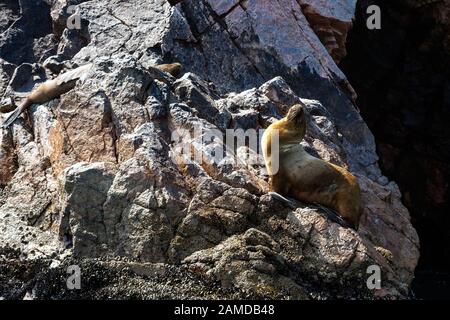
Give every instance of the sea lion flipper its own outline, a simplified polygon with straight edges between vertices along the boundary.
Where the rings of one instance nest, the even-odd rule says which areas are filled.
[[[87,64],[69,71],[59,75],[56,79],[56,84],[59,85],[70,82],[71,81],[81,79],[87,74],[92,65],[93,64]]]
[[[280,201],[285,203],[289,206],[291,207],[295,207],[294,202],[290,200],[280,194],[276,192],[269,192],[268,194],[274,198]]]
[[[343,219],[338,213],[333,210],[322,205],[318,203],[314,203],[314,205],[315,205],[321,209],[326,215],[328,219],[340,225],[345,228],[353,228],[350,224]]]

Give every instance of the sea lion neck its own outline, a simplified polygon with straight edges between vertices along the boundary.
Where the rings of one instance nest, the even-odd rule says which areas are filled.
[[[286,117],[285,120],[285,128],[288,129],[289,134],[294,138],[292,139],[298,140],[298,143],[302,141],[306,133],[306,123],[304,117],[300,118],[302,119],[296,119],[289,121]]]

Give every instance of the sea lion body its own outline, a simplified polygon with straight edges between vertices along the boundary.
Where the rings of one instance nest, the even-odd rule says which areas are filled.
[[[360,213],[360,189],[356,178],[344,168],[314,157],[307,153],[300,143],[306,132],[306,122],[302,107],[295,106],[290,109],[288,116],[271,125],[264,133],[262,140],[263,153],[270,178],[271,189],[283,195],[291,197],[304,202],[321,204],[337,211],[344,220],[356,229],[359,223]],[[272,139],[275,132],[278,132],[279,143],[278,158],[278,166],[274,167],[273,162],[277,156],[277,150],[272,150]]]
[[[63,94],[69,91],[75,87],[77,79],[69,80],[65,82],[60,82],[57,78],[52,80],[48,80],[40,85],[30,93],[14,111],[11,115],[8,116],[2,124],[2,128],[6,128],[12,124],[20,115],[24,111],[28,109],[32,104],[39,103],[44,103],[58,97]],[[8,111],[8,108],[2,108],[2,111]]]
[[[37,86],[37,88],[31,91],[27,96],[11,115],[9,115],[2,125],[3,129],[9,126],[19,117],[19,115],[30,106],[35,103],[44,103],[58,97],[74,88],[78,80],[84,79],[92,65],[90,63],[59,75],[54,79],[48,80]],[[9,110],[7,105],[1,107],[1,111],[7,111]]]
[[[52,79],[54,80],[49,80],[45,82],[40,85],[36,89],[31,92],[27,98],[32,103],[43,103],[58,97],[74,88],[76,84],[77,80],[73,80],[66,82],[62,83],[58,83],[57,79]]]
[[[166,72],[175,77],[178,77],[181,71],[182,65],[179,63],[175,62],[175,63],[168,64],[164,64],[156,65],[155,67],[161,71]]]

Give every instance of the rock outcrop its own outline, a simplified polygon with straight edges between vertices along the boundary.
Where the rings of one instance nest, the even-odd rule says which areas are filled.
[[[1,132],[0,268],[14,281],[1,278],[0,296],[11,298],[31,297],[35,298],[110,297],[162,298],[169,297],[214,298],[280,298],[303,299],[340,298],[407,298],[419,254],[419,241],[396,184],[382,175],[377,163],[374,138],[355,107],[353,90],[336,63],[345,53],[345,39],[354,10],[354,1],[339,1],[337,13],[324,2],[283,0],[271,1],[184,1],[174,6],[163,0],[139,1],[36,1],[21,1],[22,8],[46,6],[43,16],[52,18],[30,40],[39,44],[33,56],[12,57],[7,47],[27,25],[10,25],[0,40],[0,57],[17,68],[13,74],[5,72],[5,92],[17,94],[63,69],[90,62],[94,65],[88,77],[61,98],[33,107],[9,129]],[[287,109],[300,99],[307,105],[308,131],[304,146],[314,155],[349,168],[359,179],[363,193],[364,213],[358,233],[330,221],[320,207],[302,204],[292,208],[269,195],[267,179],[259,152],[245,143],[236,150],[223,139],[230,129],[255,133],[282,117]],[[89,274],[86,283],[91,284],[84,292],[65,293],[64,283],[58,283],[53,292],[45,284],[60,278],[69,264],[78,264]],[[81,30],[63,29],[69,4],[77,4],[81,15]],[[156,64],[177,61],[183,65],[183,74],[178,80],[151,67]],[[370,290],[367,286],[367,267],[378,265],[382,271],[382,289]],[[49,37],[57,37],[57,49],[48,56],[41,51]],[[327,36],[323,38],[323,20],[336,39],[331,47]],[[127,284],[123,291],[115,290],[110,283]],[[23,71],[29,76],[28,81],[18,81]],[[227,150],[226,157],[217,160],[221,150]],[[173,277],[174,282],[166,283],[165,277]],[[22,269],[30,271],[27,275],[19,274]]]

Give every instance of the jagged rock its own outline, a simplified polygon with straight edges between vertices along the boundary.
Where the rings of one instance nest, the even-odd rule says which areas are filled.
[[[400,201],[401,195],[397,185],[392,182],[385,186],[379,185],[364,177],[359,177],[359,181],[362,191],[362,200],[364,204],[364,213],[362,216],[359,233],[369,239],[376,247],[383,248],[389,251],[391,256],[388,260],[398,269],[397,272],[407,282],[411,282],[414,268],[417,264],[417,258],[419,254],[419,239],[417,233],[409,222],[410,216],[407,210]]]
[[[216,124],[221,129],[225,129],[227,128],[231,118],[230,114],[224,110],[219,110],[215,104],[214,97],[217,101],[218,96],[211,91],[206,83],[197,76],[191,73],[188,73],[174,83],[176,96],[190,107],[196,111],[196,115],[208,121],[208,122]]]
[[[73,236],[74,254],[78,256],[91,256],[101,254],[102,244],[106,243],[108,236],[104,220],[106,219],[103,207],[107,197],[107,193],[112,183],[114,176],[114,166],[107,163],[95,163],[91,164],[77,163],[65,171],[62,180],[64,187],[64,197],[62,200],[62,213],[60,224],[60,234]]]
[[[5,94],[8,84],[10,78],[13,74],[15,69],[16,68],[14,64],[9,63],[0,58],[0,95],[2,96]]]
[[[25,92],[29,91],[33,88],[36,83],[45,81],[45,73],[43,69],[39,65],[35,64],[24,63],[17,67],[11,77],[11,79],[8,85],[10,90],[14,92]]]
[[[189,205],[187,214],[177,229],[177,235],[171,244],[169,253],[172,261],[177,262],[195,252],[218,244],[231,235],[244,232],[250,224],[251,215],[255,213],[255,206],[257,202],[257,198],[244,189],[231,188],[223,183],[219,183],[213,180],[206,180],[197,186],[198,193],[192,199]],[[208,190],[206,194],[202,191],[206,189]]]
[[[17,1],[11,0],[5,0],[0,7],[0,13],[1,11],[0,20],[0,33],[3,33],[14,21],[16,19],[19,17],[20,11],[19,3]]]
[[[39,154],[38,146],[24,121],[17,121],[12,128],[12,138],[15,149],[15,171],[8,171],[13,175],[8,184],[3,188],[0,212],[0,252],[11,250],[17,250],[25,259],[46,258],[56,256],[61,249],[55,229],[57,217],[59,213],[56,204],[58,186],[51,172],[49,160]]]
[[[107,96],[101,91],[94,91],[92,94],[89,90],[71,91],[63,97],[58,107],[55,111],[55,122],[49,127],[48,136],[50,155],[49,155],[55,175],[59,175],[63,169],[74,163],[85,161],[89,162],[102,161],[116,162],[115,145],[115,134],[113,131],[111,104]],[[83,112],[79,112],[82,107]]]

